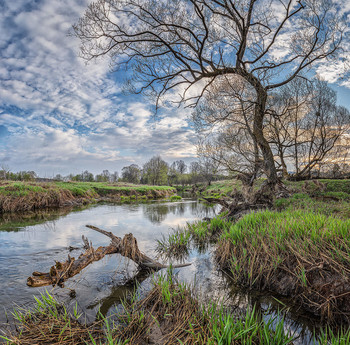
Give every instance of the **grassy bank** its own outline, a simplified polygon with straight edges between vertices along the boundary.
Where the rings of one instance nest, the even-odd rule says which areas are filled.
[[[174,231],[169,237],[159,241],[158,250],[163,254],[187,253],[191,244],[203,246],[206,242],[216,246],[216,258],[220,267],[227,271],[237,285],[264,291],[269,291],[275,294],[291,297],[296,305],[314,314],[327,323],[350,324],[350,180],[322,180],[314,182],[285,182],[291,193],[291,197],[276,199],[272,210],[250,213],[235,223],[224,219],[223,215],[211,220],[190,224],[185,228]],[[239,182],[222,181],[213,183],[206,191],[207,195],[220,197],[224,194],[228,195],[235,188],[239,189]]]
[[[340,217],[344,219],[350,218],[350,180],[343,180],[321,179],[322,180],[302,181],[283,181],[290,192],[292,197],[275,199],[273,208],[280,211],[285,210],[293,210],[302,209],[311,212],[321,213],[330,216]],[[236,190],[241,190],[242,185],[240,181],[236,180],[226,180],[222,181],[213,182],[211,186],[207,186],[200,196],[216,198],[222,198],[229,197]],[[262,178],[256,184],[255,188],[258,189],[263,182]]]
[[[248,214],[235,223],[219,218],[187,225],[185,229],[178,229],[158,243],[158,251],[163,254],[174,256],[188,253],[191,244],[202,249],[209,242],[216,248],[215,255],[219,267],[227,272],[235,284],[242,287],[269,292],[291,298],[295,305],[318,316],[323,323],[350,325],[350,220],[299,210],[280,211],[264,211]]]
[[[138,345],[151,343],[155,344],[222,345],[293,345],[294,335],[288,333],[284,327],[283,317],[279,314],[266,320],[262,316],[254,307],[248,307],[246,311],[234,311],[227,309],[212,302],[206,305],[201,305],[192,289],[185,284],[176,282],[171,274],[158,277],[154,282],[154,287],[145,298],[139,300],[136,293],[128,297],[114,315],[103,317],[89,326],[80,321],[85,318],[75,308],[71,314],[48,294],[36,300],[36,306],[31,311],[25,310],[15,312],[17,320],[17,331],[5,332],[3,338],[8,345],[17,344],[25,345],[42,344],[73,344],[78,345],[93,344],[116,345],[123,344]],[[333,332],[328,328],[319,335],[314,337],[314,344],[324,345],[329,344],[345,345],[350,343],[350,330]]]
[[[324,193],[343,193],[350,194],[350,180],[323,179],[317,179],[319,180],[301,181],[283,181],[286,186],[290,190],[294,193],[303,192],[307,190],[312,192],[318,189],[318,182],[324,185],[325,188]],[[203,194],[207,195],[220,194],[229,194],[235,189],[240,190],[242,185],[241,181],[234,179],[232,180],[225,180],[212,182],[210,186],[206,186],[205,191],[204,189]],[[264,181],[264,179],[259,179],[255,184],[255,188],[259,188]],[[316,183],[312,181],[316,181]]]
[[[279,212],[267,211],[247,215],[236,223],[225,228],[217,246],[216,255],[217,260],[222,268],[230,271],[232,277],[237,284],[261,290],[271,291],[286,296],[293,297],[297,304],[319,316],[328,322],[350,322],[350,221],[300,210]]]
[[[79,205],[86,204],[98,201],[110,201],[123,202],[137,200],[145,200],[169,197],[175,193],[175,189],[167,186],[154,186],[123,184],[118,184],[79,182],[58,182],[46,183],[24,182],[0,181],[0,213],[9,212],[21,212],[50,207],[59,207],[71,205]]]

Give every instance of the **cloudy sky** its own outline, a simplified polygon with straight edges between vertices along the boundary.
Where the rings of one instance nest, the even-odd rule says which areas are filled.
[[[78,173],[86,169],[98,174],[104,169],[120,171],[123,166],[133,163],[142,164],[155,154],[159,154],[170,163],[177,159],[194,160],[196,155],[194,144],[196,140],[195,133],[188,123],[189,110],[178,109],[164,110],[154,119],[150,102],[140,96],[124,96],[121,91],[123,75],[109,73],[108,60],[100,60],[96,63],[85,64],[78,56],[79,43],[77,39],[68,35],[70,28],[83,13],[89,0],[0,0],[0,164],[4,164],[14,171],[25,170],[34,170],[41,176],[49,177],[58,174]],[[341,79],[336,65],[318,70],[322,76],[327,79],[338,92],[338,103],[350,107],[350,79]],[[344,4],[350,11],[350,0],[341,0]]]

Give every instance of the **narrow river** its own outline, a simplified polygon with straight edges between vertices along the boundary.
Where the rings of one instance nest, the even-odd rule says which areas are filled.
[[[0,218],[0,310],[0,329],[10,317],[14,306],[29,307],[33,304],[34,296],[38,296],[46,290],[71,308],[77,304],[80,310],[86,314],[87,321],[94,321],[98,308],[104,314],[112,312],[126,294],[136,287],[132,284],[125,285],[136,273],[136,265],[119,255],[111,255],[87,267],[78,275],[67,281],[63,289],[58,287],[28,288],[25,280],[35,271],[47,272],[56,260],[63,261],[68,255],[78,257],[82,250],[82,235],[88,238],[95,248],[109,243],[109,238],[85,227],[87,223],[112,232],[119,237],[131,232],[137,239],[139,248],[149,256],[155,257],[157,240],[179,226],[206,217],[213,217],[217,210],[193,200],[185,200],[180,202],[158,202],[143,204],[105,205],[101,204],[78,210],[61,210],[37,213],[27,217],[6,215]],[[191,266],[174,270],[178,278],[191,284],[196,288],[204,300],[219,300],[233,308],[244,308],[254,303],[265,312],[265,318],[275,317],[278,303],[274,298],[254,292],[245,292],[235,288],[227,277],[217,270],[211,256],[210,249],[203,253],[193,249],[185,260],[192,263]],[[298,338],[294,344],[309,344],[313,325],[312,319],[306,315],[302,315],[292,309],[286,313],[286,327]],[[152,287],[152,277],[142,281],[142,290],[146,292]],[[77,297],[70,297],[71,288],[75,290]]]

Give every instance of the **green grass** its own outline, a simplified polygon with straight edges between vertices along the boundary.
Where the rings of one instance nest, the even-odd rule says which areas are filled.
[[[191,236],[190,232],[180,228],[175,229],[166,236],[163,235],[162,239],[157,241],[157,245],[156,249],[159,254],[163,255],[165,254],[170,257],[180,257],[185,254],[188,254]]]
[[[183,228],[178,228],[166,236],[163,236],[162,239],[157,241],[157,252],[162,255],[173,257],[181,256],[188,254],[192,242],[199,250],[205,250],[208,244],[216,241],[220,235],[225,229],[230,227],[231,223],[227,221],[223,218],[224,214],[208,221],[200,221],[189,223]]]
[[[73,193],[73,195],[81,196],[87,193],[104,192],[104,191],[117,192],[134,191],[140,193],[145,193],[148,191],[169,191],[176,192],[175,188],[168,186],[150,186],[146,185],[120,184],[111,184],[99,182],[58,182],[46,183],[24,182],[19,182],[7,181],[0,185],[0,194],[6,194],[11,195],[20,193],[25,195],[29,192],[33,192],[48,193],[50,190],[55,189],[67,190]]]
[[[211,185],[206,187],[204,194],[209,195],[218,194],[216,195],[225,194],[229,194],[235,189],[240,190],[242,186],[241,182],[235,179],[231,180],[227,180],[212,182]],[[316,181],[318,181],[325,185],[325,192],[346,193],[342,195],[344,198],[345,194],[350,195],[350,180],[339,180],[325,179],[321,179]],[[302,192],[305,185],[305,181],[289,181],[285,180],[284,183],[293,193],[298,193]],[[255,189],[261,188],[260,187],[265,180],[264,179],[260,179],[255,182]],[[313,184],[311,179],[310,186],[310,190],[317,189],[317,186]]]
[[[162,343],[171,344],[190,344],[229,345],[233,344],[256,345],[283,345],[292,344],[292,337],[285,334],[283,317],[277,316],[265,322],[255,308],[248,308],[245,314],[240,315],[231,313],[222,306],[212,303],[204,307],[199,303],[190,287],[183,283],[178,283],[170,273],[160,276],[154,283],[154,289],[141,301],[124,303],[124,314],[121,318],[122,323],[117,332],[117,336],[133,344],[142,344],[150,335],[146,332],[155,325],[161,329],[163,334]]]
[[[200,221],[189,224],[183,229],[178,229],[168,237],[158,242],[159,252],[165,254],[188,251],[191,243],[195,244],[199,249],[204,248],[210,243],[216,243],[216,258],[219,265],[222,269],[227,270],[236,284],[260,290],[267,290],[293,298],[297,304],[330,322],[350,323],[350,307],[346,296],[350,293],[348,278],[350,271],[350,219],[345,219],[332,215],[333,210],[328,203],[314,201],[308,194],[296,193],[291,199],[277,199],[283,211],[264,211],[247,214],[235,224],[226,220],[223,214],[209,221]],[[316,213],[316,207],[322,205],[326,208]],[[296,205],[304,205],[303,209],[295,209]],[[285,209],[285,202],[290,203],[289,208]],[[339,205],[333,205],[339,209]]]
[[[172,275],[170,270],[166,275],[162,275],[155,281],[152,291],[141,301],[133,297],[125,304],[123,314],[119,315],[120,325],[116,330],[116,338],[135,344],[141,344],[152,335],[148,331],[155,327],[159,328],[163,335],[161,342],[171,344],[244,345],[283,345],[294,344],[294,335],[288,333],[282,312],[278,312],[272,317],[264,319],[262,313],[256,309],[254,305],[247,307],[245,312],[233,312],[222,305],[211,302],[205,305],[201,305],[192,289],[184,283],[179,283]],[[319,336],[313,336],[313,343],[322,345],[331,344],[345,344],[350,337],[350,329],[345,329],[335,332],[327,326]]]
[[[6,212],[29,211],[36,209],[48,207],[59,207],[72,202],[83,204],[92,203],[99,199],[106,199],[117,202],[128,202],[139,200],[165,198],[176,192],[175,188],[167,186],[153,186],[125,184],[126,183],[115,184],[88,182],[60,182],[44,183],[4,181],[0,183],[0,213]]]
[[[252,241],[252,244],[258,245],[258,241],[255,241],[257,237],[262,237],[266,245],[268,244],[282,251],[286,249],[286,242],[290,247],[292,243],[308,242],[304,247],[308,250],[310,240],[313,245],[328,243],[334,250],[334,258],[338,255],[337,250],[341,251],[350,248],[350,220],[344,220],[319,214],[311,213],[300,210],[298,211],[289,211],[281,212],[267,211],[249,214],[225,231],[223,238],[230,239],[233,244],[244,241]]]
[[[170,195],[169,201],[173,202],[177,201],[181,201],[182,199],[182,197],[178,195],[172,195],[171,197]]]
[[[72,314],[68,312],[65,306],[59,303],[47,292],[39,298],[34,297],[36,302],[35,306],[31,309],[15,309],[13,315],[16,321],[16,332],[9,332],[2,336],[0,334],[0,339],[4,340],[9,345],[20,344],[24,345],[35,344],[72,344],[81,345],[89,343],[92,336],[100,345],[100,341],[105,339],[107,335],[103,332],[98,322],[88,326],[78,321],[83,315],[77,311],[79,306],[75,305]]]
[[[350,317],[349,307],[341,296],[349,294],[347,281],[350,270],[350,221],[322,214],[309,212],[304,210],[282,211],[284,212],[266,211],[248,214],[224,231],[216,252],[217,259],[221,266],[229,270],[233,278],[238,284],[259,289],[265,289],[297,298],[298,303],[304,307],[332,322],[336,320],[343,321]]]
[[[237,180],[224,180],[222,181],[216,181],[211,183],[211,185],[206,187],[204,194],[208,195],[217,194],[227,194],[233,191],[234,188],[240,188],[241,186],[241,182]]]
[[[335,216],[344,219],[350,218],[350,202],[348,202],[348,197],[341,198],[340,196],[343,196],[342,192],[324,192],[318,197],[312,197],[307,194],[303,193],[297,193],[293,194],[290,198],[282,198],[274,200],[274,209],[281,211],[285,210],[288,211],[299,210],[303,210],[307,212],[320,213],[329,216]],[[333,193],[337,193],[338,200],[335,200],[327,198],[323,198],[322,195],[334,197]]]
[[[83,345],[87,344],[102,345],[146,344],[153,336],[151,330],[157,328],[161,330],[161,340],[158,335],[157,341],[168,344],[209,345],[292,345],[294,340],[294,335],[289,333],[285,326],[283,312],[278,312],[272,317],[265,319],[260,311],[253,305],[249,306],[242,312],[232,311],[212,301],[205,305],[200,304],[193,290],[186,283],[178,283],[170,268],[166,273],[153,280],[154,288],[140,301],[137,290],[122,302],[122,308],[118,308],[115,314],[105,317],[100,314],[96,321],[87,326],[83,321],[84,317],[78,310],[78,306],[73,307],[72,312],[68,312],[66,307],[58,302],[48,293],[42,294],[40,298],[35,298],[36,304],[32,309],[16,309],[13,313],[17,321],[16,326],[16,331],[9,331],[0,337],[8,345],[20,344],[24,345],[35,344],[70,344]],[[342,329],[335,331],[327,327],[313,338],[313,343],[321,345],[348,345],[350,338],[350,329]]]

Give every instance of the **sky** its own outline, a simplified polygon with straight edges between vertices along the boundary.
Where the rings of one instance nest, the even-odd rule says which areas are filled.
[[[107,58],[86,64],[79,56],[79,40],[68,34],[72,26],[84,12],[89,0],[0,0],[0,164],[9,167],[12,171],[33,170],[43,177],[52,177],[58,174],[79,173],[86,169],[96,174],[107,168],[110,172],[120,171],[122,167],[134,163],[141,165],[155,155],[159,154],[170,163],[175,160],[182,159],[188,162],[196,160],[196,134],[189,121],[191,110],[179,108],[164,109],[154,117],[150,100],[137,95],[125,95],[122,91],[123,76],[121,72],[111,74]],[[350,79],[339,79],[339,71],[336,65],[318,66],[318,73],[334,87],[338,93],[338,103],[350,108]],[[350,10],[350,0],[340,0],[345,8]]]

